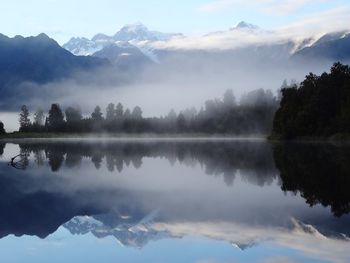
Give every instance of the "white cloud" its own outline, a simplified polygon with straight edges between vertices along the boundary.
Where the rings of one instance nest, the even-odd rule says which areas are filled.
[[[225,50],[238,48],[244,46],[255,44],[264,44],[289,41],[290,40],[302,40],[308,38],[318,38],[324,34],[337,31],[348,30],[350,31],[350,26],[343,22],[346,21],[350,21],[350,6],[344,6],[321,12],[320,12],[305,16],[298,21],[269,31],[259,30],[261,31],[242,30],[224,31],[203,36],[195,36],[180,38],[175,38],[168,41],[164,41],[154,42],[150,44],[155,48],[161,49],[206,50],[210,49]],[[286,3],[289,1],[285,1],[284,10],[290,10],[291,7]],[[301,2],[305,3],[307,0],[297,1],[301,6]],[[273,0],[262,0],[271,2]]]
[[[341,263],[349,262],[350,258],[348,251],[349,245],[349,241],[335,238],[330,238],[323,235],[310,225],[306,225],[294,219],[291,219],[295,229],[290,230],[282,228],[273,227],[255,226],[232,222],[190,222],[174,223],[170,224],[166,223],[158,223],[154,224],[153,228],[159,231],[167,231],[175,236],[200,236],[209,238],[215,240],[220,240],[235,244],[259,244],[267,242],[300,252],[305,256],[318,260]],[[294,261],[286,257],[267,258],[262,262],[286,262],[290,263]],[[313,230],[311,231],[305,231],[306,228]]]

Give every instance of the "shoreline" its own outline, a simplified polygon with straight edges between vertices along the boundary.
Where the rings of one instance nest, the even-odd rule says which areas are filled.
[[[339,134],[334,134],[330,136],[325,137],[323,136],[304,136],[298,137],[291,139],[285,139],[278,135],[270,135],[266,137],[267,141],[274,143],[350,143],[350,134],[346,134],[338,133]]]
[[[285,139],[279,136],[273,135],[256,135],[242,136],[231,134],[198,134],[194,133],[176,134],[136,133],[132,133],[128,134],[124,133],[24,133],[16,132],[0,135],[0,141],[8,142],[11,141],[39,141],[74,141],[78,140],[83,141],[263,141],[273,143],[346,143],[350,143],[350,134],[337,134],[327,137],[310,137],[312,136],[299,137],[292,139]]]
[[[47,141],[51,140],[60,141],[67,141],[82,140],[91,141],[89,140],[102,141],[108,140],[111,141],[247,141],[245,140],[253,141],[267,141],[267,135],[262,135],[240,136],[228,134],[156,134],[152,133],[138,134],[125,134],[117,133],[113,134],[107,133],[83,133],[79,134],[75,133],[43,133],[45,134],[37,133],[32,133],[28,134],[24,133],[10,133],[12,134],[0,135],[0,141],[5,141],[36,140]]]

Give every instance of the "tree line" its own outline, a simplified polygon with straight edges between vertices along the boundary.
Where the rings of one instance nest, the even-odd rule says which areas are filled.
[[[300,137],[329,137],[336,134],[350,134],[350,67],[336,62],[332,67],[329,73],[324,73],[320,76],[310,73],[300,85],[295,85],[288,86],[282,89],[282,97],[280,106],[276,113],[273,124],[273,136],[280,137],[284,139],[292,139]]]
[[[237,102],[232,90],[227,90],[222,99],[207,100],[204,106],[198,111],[194,108],[184,110],[177,114],[173,109],[165,116],[144,118],[142,109],[137,105],[132,111],[127,108],[126,110],[120,102],[116,105],[112,103],[108,104],[104,113],[100,106],[96,106],[90,116],[84,117],[81,111],[78,107],[68,107],[63,111],[59,104],[52,104],[47,114],[40,108],[34,114],[32,122],[30,118],[31,114],[26,104],[21,107],[19,122],[20,126],[19,132],[32,132],[39,133],[44,132],[83,133],[96,132],[119,133],[184,133],[231,134],[269,134],[271,131],[272,123],[274,114],[278,106],[278,101],[271,91],[267,90],[259,89],[246,94],[241,98],[240,103]]]

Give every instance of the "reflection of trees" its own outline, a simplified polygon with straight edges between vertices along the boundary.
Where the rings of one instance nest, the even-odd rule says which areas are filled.
[[[53,171],[57,171],[64,165],[68,168],[78,167],[83,158],[88,158],[98,170],[104,162],[109,171],[120,172],[127,167],[132,166],[137,169],[142,166],[143,158],[165,158],[172,165],[180,163],[189,167],[200,165],[207,174],[214,176],[222,176],[227,185],[232,185],[237,174],[242,175],[242,179],[260,186],[271,183],[276,177],[277,172],[276,167],[280,172],[282,190],[287,191],[299,192],[309,205],[321,204],[325,206],[330,206],[334,214],[339,216],[350,211],[350,159],[350,147],[338,147],[333,145],[309,144],[275,144],[272,151],[270,144],[257,142],[146,142],[120,142],[107,144],[101,143],[24,143],[20,145],[22,154],[26,157],[24,161],[27,167],[29,154],[33,152],[36,163],[40,166],[44,164],[44,152],[47,161]]]
[[[52,171],[58,171],[64,163],[67,168],[78,167],[84,157],[89,158],[96,168],[99,169],[104,159],[107,169],[112,172],[117,171],[121,172],[126,167],[132,166],[138,170],[143,164],[142,159],[146,157],[154,158],[159,157],[167,159],[172,166],[177,162],[189,167],[193,167],[198,164],[203,167],[207,174],[217,176],[223,176],[226,184],[232,185],[236,174],[239,172],[245,180],[255,184],[261,185],[272,182],[275,172],[271,148],[268,143],[252,142],[146,142],[121,142],[112,144],[95,143],[91,144],[87,143],[24,143],[20,145],[21,149],[35,152],[34,157],[38,166],[43,164],[40,158],[39,152],[45,152]]]
[[[40,166],[44,165],[45,161],[45,154],[43,150],[35,150],[33,152],[34,154],[34,158],[37,165]]]
[[[314,144],[279,144],[274,147],[274,156],[277,167],[280,171],[282,182],[282,190],[287,191],[300,192],[301,196],[306,199],[306,202],[312,206],[319,204],[331,207],[333,212],[337,217],[350,212],[350,147],[340,147],[332,145]]]
[[[0,141],[0,156],[2,156],[4,152],[4,149],[6,144],[5,143],[1,143]]]
[[[65,163],[68,168],[73,168],[80,165],[82,160],[82,156],[81,155],[76,153],[72,153],[68,152],[66,156]]]
[[[64,161],[64,155],[65,153],[61,146],[57,146],[59,147],[52,147],[52,149],[45,149],[47,157],[48,157],[48,161],[52,171],[54,172],[59,171]]]

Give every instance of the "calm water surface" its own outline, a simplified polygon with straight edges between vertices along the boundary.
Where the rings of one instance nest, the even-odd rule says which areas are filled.
[[[39,140],[0,142],[0,262],[238,262],[350,262],[350,223],[348,214],[350,210],[350,147],[326,144],[272,144],[259,140],[140,140],[134,141],[81,139],[83,140]],[[20,154],[11,165],[10,159]]]

